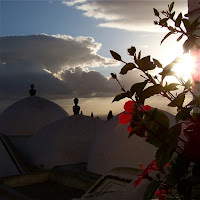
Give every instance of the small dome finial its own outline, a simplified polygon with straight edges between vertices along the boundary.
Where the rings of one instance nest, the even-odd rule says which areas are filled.
[[[107,117],[107,121],[111,119],[112,117],[113,119],[113,115],[111,110],[110,110]]]
[[[36,90],[34,88],[34,84],[31,84],[31,89],[29,91],[30,96],[35,96],[36,92]]]
[[[78,106],[79,99],[78,98],[74,98],[74,102],[75,106],[74,104],[73,109],[74,115],[75,115],[79,114],[80,110],[80,106]]]

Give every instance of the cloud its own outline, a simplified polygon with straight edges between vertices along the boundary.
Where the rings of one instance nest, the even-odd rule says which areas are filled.
[[[108,79],[102,75],[98,72],[94,71],[84,71],[81,67],[71,68],[66,70],[61,73],[62,80],[56,78],[53,74],[43,70],[35,70],[36,66],[30,62],[26,61],[27,62],[8,62],[5,67],[0,63],[0,98],[2,99],[18,97],[29,96],[29,92],[30,86],[33,82],[37,91],[37,95],[46,97],[51,98],[71,98],[76,96],[79,97],[112,97],[119,92],[119,87],[115,81],[111,79]]]
[[[97,53],[101,47],[100,43],[95,42],[93,38],[80,36],[81,37],[74,38],[70,36],[62,35],[51,36],[43,34],[43,35],[20,36],[0,37],[0,98],[9,98],[19,96],[28,96],[29,94],[30,84],[34,84],[37,91],[37,95],[41,96],[60,97],[72,97],[77,96],[82,97],[113,96],[118,91],[118,87],[114,80],[109,80],[98,72],[87,70],[87,67],[100,67],[115,66],[119,65],[114,59],[101,56]],[[59,74],[60,79],[54,75]]]
[[[64,4],[71,6],[75,5],[79,3],[83,3],[87,1],[88,0],[75,0],[67,2],[63,1]]]
[[[63,81],[68,87],[73,88],[73,95],[76,96],[82,96],[99,97],[112,96],[118,92],[119,91],[119,87],[115,81],[115,80],[106,78],[98,72],[94,71],[90,71],[88,72],[79,67],[75,68],[73,68],[65,71],[61,76]]]
[[[13,36],[1,37],[0,44],[0,57],[2,62],[5,62],[19,60],[27,60],[37,63],[37,68],[43,69],[45,68],[53,73],[57,73],[63,70],[73,67],[78,67],[76,66],[84,67],[91,66],[89,67],[105,66],[114,66],[119,65],[113,59],[100,56],[97,53],[101,47],[101,44],[96,42],[92,37],[84,37],[82,36],[74,38],[70,36],[64,35],[55,35],[51,36],[43,34],[39,35],[23,36]]]
[[[83,1],[79,0],[73,0],[69,1],[62,2],[68,6],[75,6],[76,9],[81,10],[86,17],[90,17],[92,18],[104,20],[106,22],[102,22],[97,25],[101,27],[122,29],[130,31],[138,31],[155,32],[163,30],[159,27],[154,25],[153,23],[156,19],[153,13],[153,8],[160,10],[165,10],[170,2],[166,1],[157,1],[149,0],[141,1],[137,0],[121,1],[99,0],[92,0],[94,1],[86,0]],[[177,13],[181,11],[181,12],[186,13],[187,11],[187,0],[176,0],[175,5],[175,9]]]
[[[37,95],[39,96],[52,95],[56,97],[58,95],[70,95],[71,91],[70,88],[57,78],[51,73],[49,73],[38,67],[38,63],[33,62],[30,60],[22,60],[18,59],[20,60],[9,61],[8,60],[6,64],[0,64],[0,98],[6,99],[18,97],[28,96],[29,94],[30,86],[33,82],[37,91]]]
[[[37,91],[37,95],[50,98],[83,97],[113,97],[120,93],[120,87],[115,80],[107,78],[100,73],[93,70],[95,66],[103,67],[110,66],[115,66],[119,64],[114,59],[101,56],[97,54],[102,45],[96,42],[90,37],[81,37],[73,38],[70,36],[61,35],[51,36],[43,34],[44,35],[21,36],[1,37],[0,44],[0,98],[11,98],[19,96],[21,97],[28,96],[28,92],[32,83],[34,84]],[[119,76],[121,83],[126,86],[126,89],[130,89],[133,83],[139,81],[138,74],[139,73],[134,70],[125,76]],[[59,79],[56,75],[55,74],[59,75]],[[111,67],[111,72],[113,72]]]

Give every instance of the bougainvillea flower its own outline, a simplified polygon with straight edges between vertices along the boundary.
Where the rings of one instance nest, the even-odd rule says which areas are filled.
[[[119,123],[123,125],[124,125],[130,122],[132,117],[132,114],[128,113],[121,113],[119,116]]]
[[[134,185],[133,183],[134,188],[141,183],[141,179],[143,178],[139,177],[134,183]]]
[[[133,111],[134,105],[134,101],[130,101],[132,100],[128,101],[124,104],[124,110],[128,113],[132,113]]]
[[[124,112],[119,115],[119,123],[123,125],[124,125],[131,122],[132,117],[133,113],[134,106],[135,102],[130,100],[131,101],[127,101],[124,105],[124,108],[125,112]],[[144,111],[148,112],[147,111],[151,110],[151,107],[147,105],[141,107],[144,109],[138,108],[139,111],[145,110]],[[132,130],[131,123],[127,129],[128,132],[132,132],[130,131]]]
[[[127,129],[128,132],[131,132],[132,128],[130,124]]]
[[[141,180],[147,178],[149,173],[153,170],[156,171],[158,171],[158,165],[156,161],[157,160],[154,160],[144,169],[141,163],[139,165],[142,171],[143,171],[142,174],[138,175],[140,177],[134,182],[133,186],[135,187],[142,182],[141,181]]]
[[[160,189],[162,190],[157,190],[154,194],[154,195],[159,197],[159,200],[164,200],[167,194],[168,194],[168,190],[164,189]]]
[[[124,125],[131,122],[132,114],[133,116],[134,101],[129,101],[124,104],[124,108],[125,112],[124,112],[119,115],[119,123],[123,125]],[[132,129],[132,128],[130,124],[129,127],[128,126],[127,130],[129,133]]]
[[[143,110],[147,112],[148,111],[152,109],[149,105],[144,105],[146,106],[142,106]],[[142,109],[140,108],[137,110],[142,111]]]

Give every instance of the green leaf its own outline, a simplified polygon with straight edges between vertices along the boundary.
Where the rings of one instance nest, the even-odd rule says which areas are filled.
[[[179,194],[179,195],[184,196],[184,199],[190,199],[192,190],[192,186],[189,180],[185,179],[184,179],[180,181],[179,182],[177,186],[177,190]]]
[[[172,148],[176,148],[178,143],[178,136],[180,135],[182,126],[181,126],[180,122],[178,125],[178,123],[174,125],[175,126],[170,127],[168,132],[167,135],[166,139],[165,140],[166,144],[170,145]]]
[[[145,135],[145,126],[142,124],[135,126],[131,131],[129,134],[128,138],[129,138],[134,134],[135,134],[140,137],[144,137]]]
[[[126,63],[124,67],[121,69],[120,74],[124,75],[125,74],[130,70],[135,69],[133,68],[137,68],[136,67],[134,63]]]
[[[197,198],[195,199],[200,199],[200,184],[196,185],[192,188],[192,194],[191,198],[193,199]]]
[[[175,86],[178,86],[180,84],[172,83],[168,85],[167,85],[164,87],[165,91],[173,91],[179,89]]]
[[[184,93],[180,93],[172,102],[167,105],[171,107],[176,107],[181,108],[185,99],[185,94]]]
[[[166,177],[165,184],[166,182],[166,184],[171,186],[175,186],[179,180],[177,177],[170,174]]]
[[[183,47],[185,53],[188,53],[190,49],[192,49],[195,45],[196,40],[197,40],[196,36],[192,35],[184,42]]]
[[[175,29],[171,26],[168,27],[168,28],[171,32],[175,32]]]
[[[189,89],[192,85],[192,83],[190,79],[188,79],[188,81],[184,84],[186,85],[184,85],[186,89]]]
[[[168,133],[169,121],[168,117],[161,111],[154,108],[150,111],[148,112],[148,116],[145,115],[144,120],[144,122],[148,131],[148,133],[146,141],[151,144],[152,144],[156,147],[160,147],[163,144],[162,141],[166,141],[166,139],[169,135]]]
[[[189,27],[188,30],[188,34],[191,34],[192,33],[198,28],[199,22],[198,22],[200,17],[196,18],[198,19],[195,19]]]
[[[187,32],[189,31],[190,25],[190,21],[188,19],[184,18],[185,19],[182,19],[184,26]]]
[[[126,93],[122,93],[120,94],[119,94],[114,98],[112,102],[121,100],[122,99],[128,96],[127,95]]]
[[[182,108],[181,111],[179,111],[176,115],[176,122],[180,121],[181,120],[187,120],[191,117],[190,113],[192,109],[192,107],[188,107],[190,108]]]
[[[170,171],[171,175],[172,175],[180,180],[181,178],[185,176],[186,173],[188,173],[188,169],[190,162],[181,155],[178,155],[175,161],[174,163],[173,161]]]
[[[151,200],[154,195],[155,192],[160,185],[160,182],[156,180],[153,181],[148,185],[143,197],[143,200]]]
[[[177,18],[175,22],[175,26],[178,27],[180,27],[182,19],[182,13],[180,13]]]
[[[138,58],[136,59],[140,60],[141,56],[141,51],[139,51],[138,56]]]
[[[130,98],[133,96],[132,92],[128,90],[127,93],[127,97]]]
[[[162,145],[157,151],[156,154],[155,158],[156,156],[156,161],[159,167],[160,172],[161,171],[163,170],[163,166],[170,161],[171,158],[176,148],[168,146],[169,145],[163,144]]]
[[[141,69],[143,71],[151,70],[155,69],[155,64],[154,66],[153,62],[150,61],[150,56],[145,56],[147,57],[144,57],[141,59],[137,61],[137,63],[139,67],[139,69]]]
[[[139,95],[143,90],[148,82],[148,80],[146,80],[143,82],[137,83],[133,85],[132,86],[130,90],[132,93],[132,94],[136,93],[139,97]]]
[[[161,73],[158,74],[162,75],[162,79],[163,81],[165,77],[168,76],[174,75],[174,71],[173,73],[172,69],[177,62],[178,60],[178,58],[175,59],[175,60],[165,67]]]
[[[147,138],[145,141],[149,143],[150,144],[151,144],[156,147],[160,147],[162,144],[162,142],[160,140],[150,133],[148,133]]]
[[[174,6],[174,2],[172,2],[169,7],[169,12],[171,13],[172,10]]]
[[[188,176],[188,170],[190,163],[190,162],[181,155],[179,154],[175,159],[175,160],[170,162],[170,164],[171,166],[169,175],[167,177],[165,182],[170,185],[173,186],[177,185],[180,181],[181,179],[186,177],[187,174]]]
[[[173,18],[175,14],[175,11],[171,14],[170,15],[170,19],[174,19]]]
[[[159,25],[161,25],[161,26],[166,24],[166,23],[168,19],[169,18],[164,18],[160,20]]]
[[[153,8],[154,12],[154,15],[158,17],[159,17],[159,13],[157,9]]]
[[[156,94],[161,94],[159,93],[163,90],[163,86],[159,84],[155,84],[155,85],[149,87],[142,92],[141,93],[139,96],[140,99],[143,100],[144,100],[150,97],[155,95]]]
[[[121,56],[117,53],[111,50],[110,51],[110,52],[112,56],[115,60],[122,61],[121,58]]]
[[[159,110],[157,110],[155,117],[156,122],[160,124],[158,125],[161,125],[166,128],[169,128],[169,118],[164,114],[165,113]]]
[[[155,64],[158,68],[162,68],[162,64],[156,59],[153,58],[154,66]]]
[[[156,130],[156,128],[160,129],[160,128],[164,129],[163,128],[168,130],[169,126],[169,120],[167,116],[161,111],[157,109],[153,108],[155,109],[152,109],[152,110],[148,112],[148,116],[145,117],[144,120],[145,123],[147,128],[153,132],[155,132],[157,135],[159,130]],[[159,126],[161,127],[157,127],[157,125]]]
[[[175,32],[171,32],[167,33],[161,41],[161,45],[163,43],[165,39],[167,39],[170,35],[174,33]]]
[[[192,175],[198,177],[200,177],[200,164],[196,163],[195,163],[192,170]]]

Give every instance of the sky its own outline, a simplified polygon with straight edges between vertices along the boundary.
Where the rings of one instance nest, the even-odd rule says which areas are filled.
[[[160,1],[147,0],[143,1],[139,0],[68,0],[64,1],[50,0],[34,1],[28,0],[0,1],[0,108],[0,112],[15,101],[28,96],[30,84],[34,84],[38,96],[47,98],[57,103],[66,109],[72,115],[73,98],[77,97],[80,98],[80,105],[84,113],[88,115],[92,112],[97,115],[106,115],[111,108],[115,114],[123,110],[123,105],[124,101],[112,103],[112,99],[118,94],[121,93],[120,88],[116,81],[110,78],[110,73],[114,73],[118,74],[123,65],[119,62],[114,60],[110,54],[110,49],[118,52],[125,60],[130,62],[131,58],[127,54],[127,49],[134,45],[138,51],[142,50],[142,56],[150,55],[154,58],[159,59],[161,63],[167,64],[175,58],[182,50],[182,43],[177,43],[175,38],[168,39],[160,46],[160,42],[167,31],[153,24],[153,22],[156,18],[153,13],[153,8],[160,10],[165,10],[171,1],[160,0]],[[137,72],[133,71],[124,76],[119,75],[120,80],[127,89],[133,84],[141,79]],[[175,11],[180,12],[187,13],[187,0],[175,0]],[[158,99],[149,100],[150,105],[157,105]],[[160,106],[163,107],[164,101],[159,99]]]

